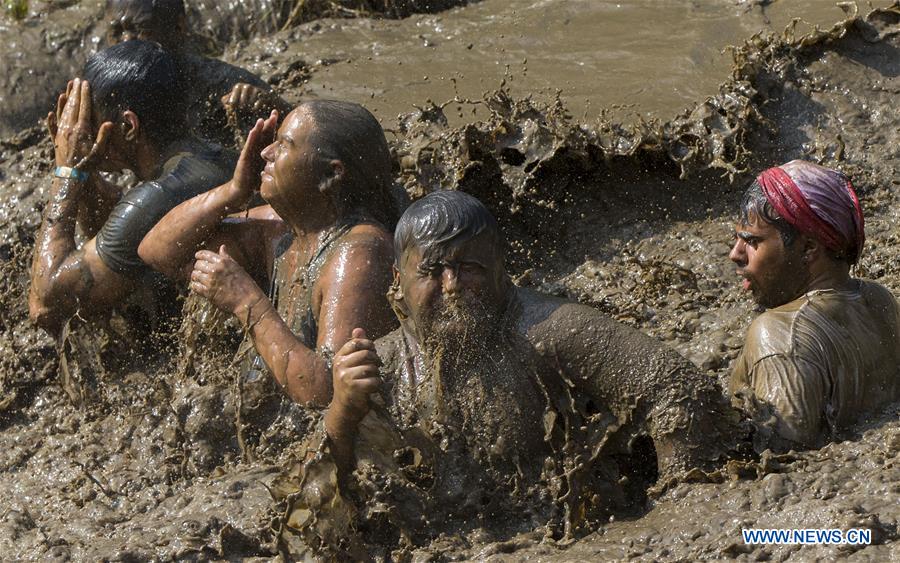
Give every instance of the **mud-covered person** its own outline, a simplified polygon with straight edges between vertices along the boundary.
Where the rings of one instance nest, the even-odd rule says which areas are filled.
[[[277,115],[258,121],[249,134],[231,182],[176,207],[152,230],[140,246],[140,256],[173,279],[189,278],[190,288],[211,301],[218,308],[236,316],[250,334],[257,355],[252,362],[251,370],[267,370],[295,402],[327,405],[332,396],[331,357],[351,336],[354,326],[371,326],[373,334],[385,334],[397,325],[385,296],[390,284],[392,249],[390,230],[397,218],[397,203],[392,191],[391,160],[384,133],[378,121],[362,106],[348,102],[317,100],[301,104],[286,117],[272,141]],[[257,191],[268,204],[240,213]]]
[[[131,39],[139,39],[157,42],[174,55],[184,76],[187,95],[188,125],[194,134],[230,147],[234,144],[233,125],[243,132],[258,118],[266,118],[274,108],[285,115],[292,108],[262,80],[251,72],[219,60],[202,56],[194,52],[183,0],[107,0],[105,15],[107,44],[112,45]],[[228,112],[233,112],[235,122],[229,125]]]
[[[736,230],[736,241],[730,255],[743,279],[743,286],[765,311],[754,320],[747,333],[744,346],[729,381],[735,404],[747,408],[760,423],[758,446],[779,449],[820,447],[854,424],[900,400],[900,305],[884,286],[850,276],[850,268],[859,260],[864,244],[864,218],[851,181],[840,172],[804,161],[797,160],[763,171],[745,193]]]
[[[397,224],[394,241],[394,281],[389,295],[402,327],[374,343],[361,327],[334,358],[334,397],[316,434],[303,448],[320,453],[298,466],[277,485],[278,492],[296,497],[294,527],[306,543],[358,554],[399,535],[415,542],[442,534],[460,535],[481,527],[484,539],[543,527],[553,520],[561,533],[574,533],[587,515],[611,509],[641,511],[644,492],[657,476],[662,480],[694,467],[708,467],[730,448],[737,418],[717,385],[664,345],[608,318],[592,308],[513,286],[504,266],[504,239],[493,216],[478,200],[459,191],[435,192],[410,205]],[[335,467],[347,499],[336,501],[332,483]],[[354,496],[363,500],[352,509]]]
[[[235,163],[219,147],[186,135],[183,92],[174,59],[157,44],[134,39],[94,54],[86,63],[82,77],[70,82],[66,92],[59,97],[57,110],[47,117],[55,148],[54,176],[36,242],[31,275],[29,303],[32,320],[51,333],[58,333],[62,325],[76,313],[85,318],[104,316],[138,287],[156,284],[159,278],[138,258],[137,247],[150,228],[175,205],[226,181]],[[141,182],[123,196],[119,190],[96,177],[99,171],[118,172],[130,169]],[[88,241],[79,248],[76,242],[76,221]]]

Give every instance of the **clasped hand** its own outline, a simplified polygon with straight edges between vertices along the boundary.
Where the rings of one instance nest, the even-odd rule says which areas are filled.
[[[334,392],[332,407],[340,410],[340,419],[348,423],[359,422],[370,410],[370,395],[379,389],[382,383],[379,369],[382,363],[376,351],[374,342],[368,339],[364,330],[356,327],[352,333],[352,338],[335,354],[333,362],[333,382]]]
[[[217,252],[206,250],[198,251],[195,255],[196,260],[190,278],[190,288],[200,295],[206,298],[219,309],[237,316],[243,321],[254,305],[267,302],[265,295],[248,273],[228,253],[226,248],[223,244]]]

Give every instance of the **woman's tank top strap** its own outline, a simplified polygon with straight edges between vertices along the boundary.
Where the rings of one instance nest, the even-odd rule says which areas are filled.
[[[357,225],[366,223],[379,224],[370,220],[350,218],[323,232],[320,236],[319,243],[305,266],[296,266],[293,275],[289,275],[286,265],[287,252],[294,240],[294,234],[290,231],[276,244],[274,265],[270,283],[269,296],[275,308],[301,342],[313,351],[317,348],[318,330],[316,318],[313,308],[313,289],[323,268],[340,239]],[[249,372],[254,372],[265,369],[265,365],[254,349]],[[292,298],[297,301],[292,309],[290,302]],[[248,373],[248,377],[259,377],[254,373]]]

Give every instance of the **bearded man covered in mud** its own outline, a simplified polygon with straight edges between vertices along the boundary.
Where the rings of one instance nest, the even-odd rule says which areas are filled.
[[[584,306],[515,287],[504,269],[504,241],[495,218],[478,200],[459,191],[435,192],[410,205],[395,229],[394,281],[389,296],[402,327],[373,343],[359,327],[334,358],[334,397],[317,432],[304,445],[307,458],[274,484],[274,490],[293,499],[285,542],[302,538],[302,543],[359,557],[383,547],[411,547],[443,534],[456,537],[474,533],[483,542],[538,528],[555,537],[574,535],[582,524],[615,511],[641,511],[647,486],[692,468],[713,465],[730,446],[737,420],[714,381],[699,374],[688,362],[659,343]]]
[[[50,332],[58,333],[66,321],[77,313],[84,317],[101,317],[139,287],[158,287],[158,279],[137,255],[139,243],[154,224],[175,205],[226,181],[235,162],[219,148],[185,134],[183,90],[173,58],[155,43],[132,40],[94,54],[86,63],[83,77],[70,82],[67,91],[59,97],[57,111],[48,115],[48,124],[55,143],[55,165],[53,181],[34,252],[29,299],[32,320]],[[120,189],[98,177],[98,171],[119,172],[131,169],[141,182],[122,196]],[[79,249],[75,240],[76,221],[87,241]]]
[[[107,23],[106,41],[110,46],[133,38],[157,42],[174,56],[185,79],[189,128],[198,136],[215,141],[225,146],[231,146],[234,142],[232,129],[229,125],[229,113],[240,131],[245,131],[256,118],[267,117],[274,108],[284,116],[292,109],[289,104],[272,91],[271,87],[251,72],[218,60],[204,57],[189,51],[190,42],[184,0],[107,0],[105,15]]]
[[[850,179],[839,172],[798,159],[760,173],[743,197],[736,241],[730,255],[757,303],[768,309],[752,322],[729,383],[736,403],[750,411],[760,424],[761,447],[779,449],[820,447],[843,430],[900,399],[900,305],[887,289],[876,283],[851,277],[849,268],[859,260],[864,242],[864,218]]]

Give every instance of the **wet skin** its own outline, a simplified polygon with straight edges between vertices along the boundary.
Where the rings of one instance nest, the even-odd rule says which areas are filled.
[[[79,249],[75,244],[74,231],[77,221],[87,236],[93,236],[104,222],[119,196],[119,191],[96,177],[95,171],[120,171],[126,168],[133,170],[140,180],[149,179],[164,155],[146,137],[139,119],[133,112],[126,110],[116,117],[116,122],[102,120],[92,109],[90,85],[85,80],[75,79],[69,83],[66,92],[60,95],[56,111],[47,116],[47,125],[55,145],[55,165],[75,167],[92,175],[88,181],[54,178],[36,245],[31,274],[29,305],[31,317],[38,325],[52,333],[58,333],[65,321],[77,312],[86,317],[102,315],[134,289],[134,282],[108,268],[96,252],[96,241],[93,237]]]
[[[292,332],[261,288],[269,285],[278,241],[290,230],[295,237],[285,257],[288,280],[314,256],[323,234],[341,220],[329,190],[337,189],[343,178],[343,163],[321,158],[311,135],[315,125],[302,106],[289,114],[275,134],[277,112],[264,122],[260,119],[250,132],[231,182],[177,206],[146,236],[138,251],[142,259],[174,279],[184,279],[189,272],[191,289],[210,300],[215,306],[238,317],[249,331],[257,350],[287,394],[297,402],[326,405],[332,398],[331,373],[324,357],[302,343]],[[373,333],[381,336],[395,324],[384,295],[390,280],[391,234],[375,224],[358,224],[343,237],[322,268],[312,288],[312,306],[318,325],[317,349],[338,350],[350,337],[354,326],[370,326]],[[238,213],[257,189],[270,205]],[[287,316],[292,319],[296,309],[307,305],[295,302],[288,304]]]
[[[749,222],[735,226],[735,242],[728,257],[738,266],[737,272],[743,279],[743,288],[751,292],[755,301],[764,307],[774,307],[788,302],[802,294],[804,284],[802,259],[798,250],[803,247],[795,240],[793,245],[785,247],[783,239],[775,226],[751,215]]]
[[[743,278],[743,287],[752,293],[754,300],[764,308],[778,307],[796,299],[810,291],[818,289],[842,289],[850,287],[849,264],[842,260],[832,258],[822,243],[801,233],[796,236],[790,246],[785,246],[778,229],[751,213],[748,223],[735,225],[735,242],[728,257],[738,266],[736,273]]]
[[[408,327],[429,327],[436,313],[446,306],[446,301],[456,299],[462,295],[469,295],[488,303],[499,305],[503,303],[511,285],[502,268],[497,267],[503,260],[502,255],[497,252],[490,237],[483,234],[468,240],[450,243],[439,257],[426,257],[420,248],[412,248],[403,254],[399,270],[394,272],[395,282],[400,290],[394,294],[396,306],[409,318]],[[421,341],[424,335],[416,331],[417,340]],[[402,270],[407,275],[399,275]]]
[[[524,338],[536,360],[535,366],[549,380],[565,379],[621,421],[624,434],[649,434],[656,448],[661,476],[667,476],[689,468],[709,466],[725,452],[736,436],[736,416],[724,401],[720,388],[677,354],[656,341],[599,313],[594,309],[513,286],[506,275],[500,253],[478,239],[451,245],[439,260],[425,261],[420,250],[412,247],[402,256],[400,270],[395,272],[394,306],[401,318],[401,326],[407,340],[414,343],[427,336],[430,313],[451,295],[480,294],[501,309],[504,303],[517,308],[519,312],[503,319],[511,325],[500,327]],[[338,467],[352,469],[354,441],[359,423],[369,410],[369,394],[381,384],[378,374],[379,356],[376,350],[390,348],[393,343],[372,342],[361,329],[336,355],[334,367],[335,397],[324,419]],[[429,365],[420,345],[414,367]],[[427,380],[429,374],[417,373],[405,375],[414,382]]]

